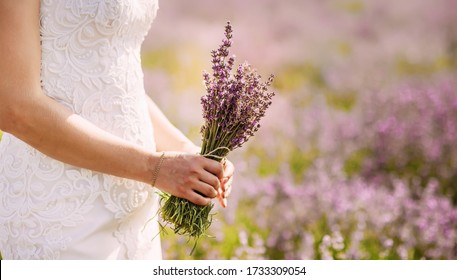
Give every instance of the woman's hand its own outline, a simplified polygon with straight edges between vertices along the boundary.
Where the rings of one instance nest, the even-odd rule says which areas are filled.
[[[166,152],[164,159],[156,180],[156,187],[163,191],[178,197],[184,198],[195,204],[202,205],[207,204],[220,193],[224,194],[226,192],[220,190],[224,189],[222,182],[226,173],[221,163],[204,157],[200,155],[175,152]]]
[[[229,160],[225,160],[223,166],[224,170],[223,173],[223,177],[221,181],[221,189],[219,189],[218,194],[218,200],[222,207],[227,207],[227,198],[229,195],[231,191],[231,186],[232,186],[234,170],[235,170],[234,165]]]

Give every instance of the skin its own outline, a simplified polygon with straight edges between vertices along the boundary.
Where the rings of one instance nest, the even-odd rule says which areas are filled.
[[[196,154],[200,149],[172,125],[152,100],[148,99],[149,113],[154,125],[158,152],[152,153],[142,147],[124,140],[97,127],[80,116],[73,113],[63,106],[43,93],[40,83],[41,50],[40,45],[39,12],[40,0],[0,0],[0,129],[15,136],[50,157],[75,166],[147,183],[152,181],[153,172],[163,150],[167,152],[156,181],[157,188],[173,195],[187,199],[196,204],[204,205],[217,196],[222,206],[226,206],[226,198],[230,191],[234,167],[229,161],[224,165]]]

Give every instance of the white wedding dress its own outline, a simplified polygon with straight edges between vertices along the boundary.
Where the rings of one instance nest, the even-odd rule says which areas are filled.
[[[50,158],[11,135],[5,133],[0,143],[0,251],[4,259],[158,259],[162,258],[157,220],[155,216],[158,206],[157,194],[150,185],[71,166]],[[41,0],[42,78],[42,86],[44,93],[99,127],[117,136],[155,151],[152,125],[148,116],[140,57],[140,48],[158,9],[157,0]]]

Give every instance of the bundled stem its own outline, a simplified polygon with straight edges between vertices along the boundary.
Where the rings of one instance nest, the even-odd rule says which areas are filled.
[[[184,235],[197,239],[205,234],[205,233],[212,223],[212,216],[211,211],[214,206],[214,202],[204,206],[195,204],[185,199],[170,195],[164,194],[161,199],[164,202],[160,209],[160,216],[165,223],[171,225],[175,234]],[[215,141],[209,141],[210,139],[214,140],[213,136],[214,130],[208,132],[209,134],[207,140],[203,142],[201,154],[206,157],[220,162],[229,152],[228,148],[222,146],[218,146]]]
[[[170,195],[167,195],[161,198],[165,200],[165,202],[161,208],[161,218],[168,224],[172,224],[174,233],[181,235],[186,235],[197,238],[203,235],[210,226],[212,219],[210,213],[214,205],[213,203],[205,206],[196,205],[185,199]]]

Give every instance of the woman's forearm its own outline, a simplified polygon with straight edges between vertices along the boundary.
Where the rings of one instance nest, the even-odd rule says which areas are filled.
[[[201,148],[196,145],[189,139],[178,129],[173,125],[157,106],[152,100],[151,98],[147,97],[149,115],[154,126],[155,131],[154,135],[157,148],[158,151],[178,151],[192,153],[199,153]]]
[[[158,154],[154,153],[102,130],[80,116],[73,113],[52,99],[42,94],[37,94],[30,98],[23,101],[20,107],[11,110],[8,118],[8,123],[2,128],[50,157],[69,164],[105,173],[146,182],[151,182],[153,170]]]
[[[10,133],[28,143],[42,152],[58,160],[81,167],[121,177],[133,179],[147,183],[152,183],[154,172],[159,163],[162,154],[145,150],[145,149],[102,130],[81,117],[68,111],[65,107],[43,94],[32,94],[33,98],[26,99],[21,105],[7,106],[0,105],[0,129]],[[155,186],[161,190],[170,194],[187,199],[196,204],[207,205],[217,194],[217,190],[221,188],[221,181],[224,176],[224,171],[221,164],[213,160],[193,154],[169,152],[161,163]]]

